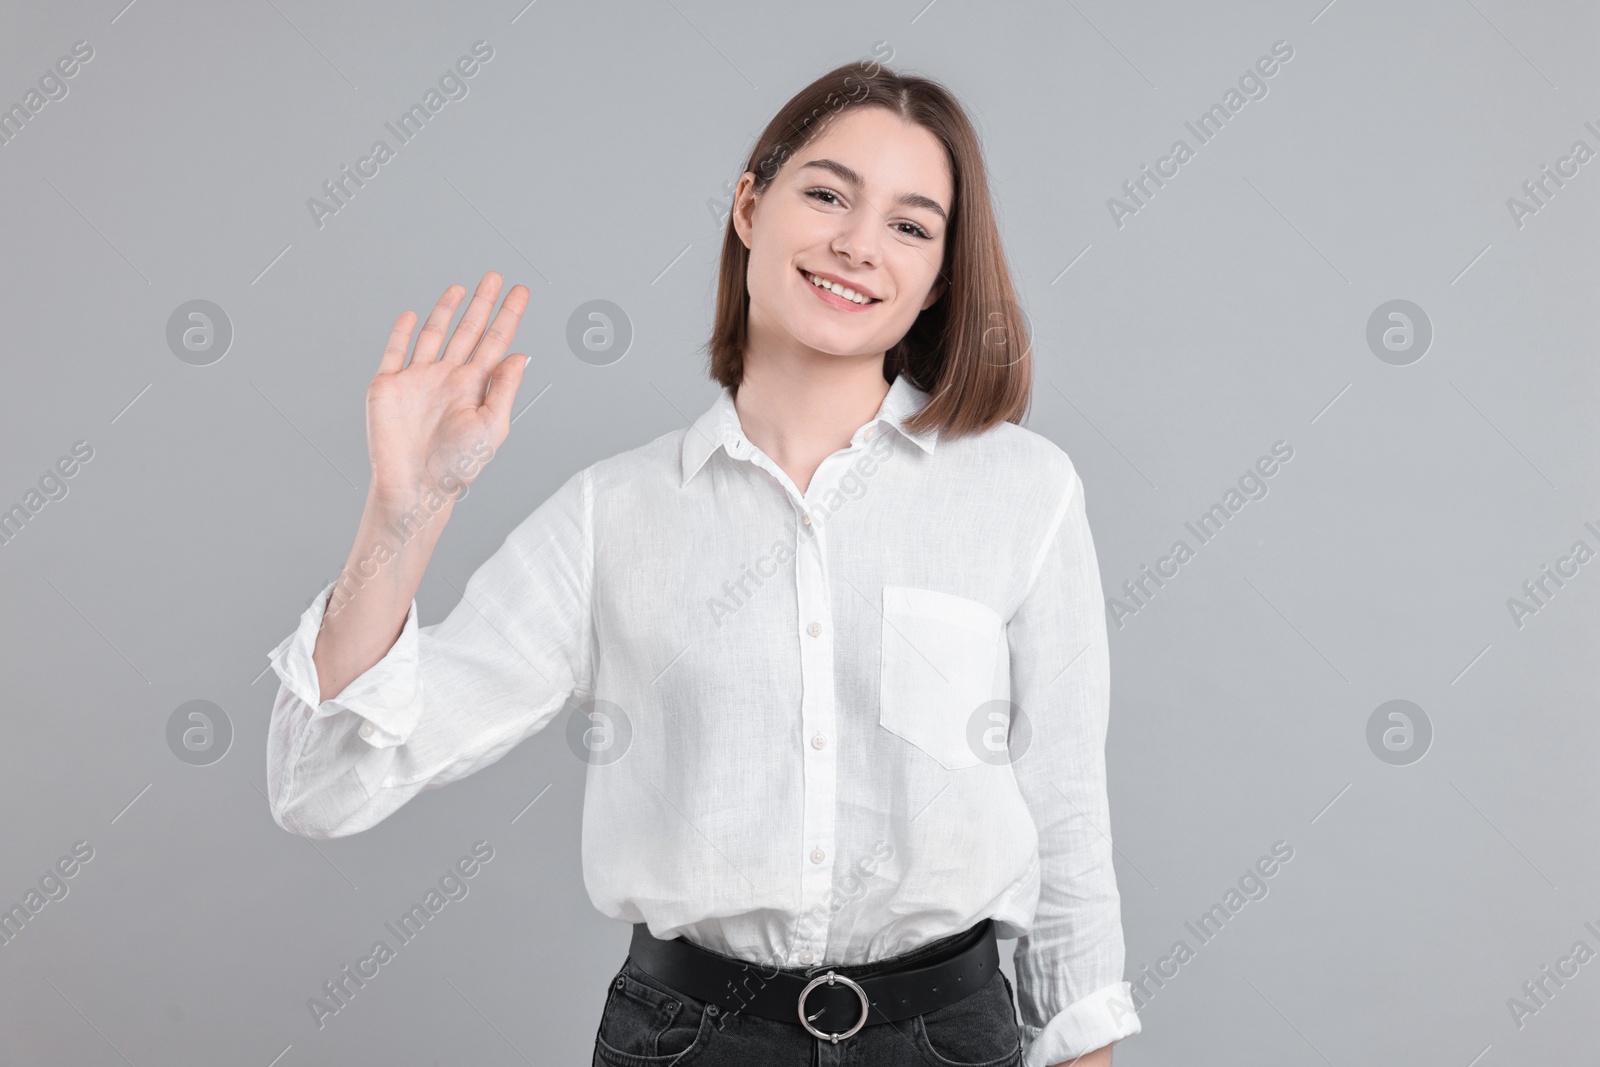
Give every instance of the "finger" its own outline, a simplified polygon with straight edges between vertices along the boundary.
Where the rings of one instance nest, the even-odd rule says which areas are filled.
[[[525,312],[531,295],[528,288],[519,284],[513,287],[502,303],[499,311],[484,333],[473,354],[474,363],[482,359],[484,364],[492,367],[502,356],[511,343],[521,318]]]
[[[445,348],[442,361],[465,364],[479,339],[492,311],[503,280],[497,272],[489,271],[483,276],[473,297]]]
[[[483,406],[490,412],[494,420],[503,425],[509,425],[512,405],[530,357],[519,353],[507,357],[500,361],[490,378],[488,390]]]
[[[458,284],[452,284],[446,290],[433,309],[418,338],[412,365],[434,362],[437,358],[451,320],[466,292],[465,287]]]
[[[410,345],[412,333],[415,328],[416,320],[415,313],[408,309],[397,318],[380,362],[379,373],[391,373],[403,368]]]

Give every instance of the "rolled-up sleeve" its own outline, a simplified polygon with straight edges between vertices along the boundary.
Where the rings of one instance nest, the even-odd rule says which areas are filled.
[[[281,682],[270,717],[267,759],[268,796],[272,817],[283,829],[315,839],[346,836],[374,826],[420,791],[458,780],[492,763],[550,722],[568,701],[592,689],[592,489],[589,469],[575,474],[514,529],[468,581],[462,599],[441,623],[419,628],[414,599],[398,637],[386,654],[337,694],[322,702],[313,652],[336,583],[329,583],[302,615],[295,630],[267,655]]]
[[[1014,959],[1027,1066],[1038,1067],[1064,1062],[1141,1031],[1123,976],[1125,958],[1119,896],[1113,866],[1104,752],[1109,710],[1109,656],[1101,578],[1086,515],[1083,485],[1069,461],[1065,462],[1066,486],[1034,562],[1032,583],[1006,629],[1012,656],[1012,698],[1028,718],[1032,731],[1029,746],[1012,765],[1037,829],[1040,858],[1040,892],[1033,925],[1017,942]]]

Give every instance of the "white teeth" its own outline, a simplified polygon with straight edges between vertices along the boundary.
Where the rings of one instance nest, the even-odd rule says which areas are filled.
[[[871,298],[866,297],[847,287],[835,284],[811,274],[807,274],[808,279],[818,287],[823,288],[857,304],[867,304],[872,302]]]

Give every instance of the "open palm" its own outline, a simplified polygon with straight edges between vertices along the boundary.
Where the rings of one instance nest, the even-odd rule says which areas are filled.
[[[454,496],[475,478],[509,434],[512,405],[528,359],[520,354],[504,357],[529,300],[528,288],[514,285],[491,322],[490,315],[504,279],[497,272],[486,272],[447,345],[444,335],[466,288],[452,284],[437,303],[420,332],[409,365],[406,360],[416,322],[414,311],[404,311],[396,322],[367,396],[367,433],[372,472],[371,492],[379,498],[407,507],[430,490]]]

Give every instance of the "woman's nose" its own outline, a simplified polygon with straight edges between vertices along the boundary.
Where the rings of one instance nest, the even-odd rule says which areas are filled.
[[[876,264],[880,253],[878,243],[881,226],[881,219],[876,211],[869,207],[864,207],[850,214],[832,243],[833,251],[855,263]],[[874,222],[872,218],[879,218],[879,222]]]

